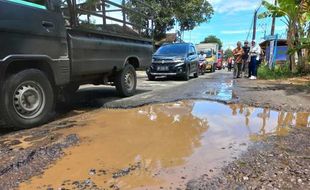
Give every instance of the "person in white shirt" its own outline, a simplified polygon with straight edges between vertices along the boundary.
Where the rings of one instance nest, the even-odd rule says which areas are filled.
[[[256,80],[257,78],[257,72],[258,62],[260,59],[261,49],[259,45],[257,46],[255,41],[253,39],[251,46],[251,48],[249,54],[249,78],[252,80]]]
[[[199,58],[200,61],[204,61],[206,58],[206,53],[205,55],[204,51],[200,51]]]

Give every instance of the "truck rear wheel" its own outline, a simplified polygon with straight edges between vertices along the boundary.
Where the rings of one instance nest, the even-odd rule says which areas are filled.
[[[115,85],[118,92],[120,96],[124,97],[128,97],[134,95],[136,91],[137,81],[136,71],[135,70],[133,66],[129,64],[126,64],[123,70],[118,73],[115,79]]]
[[[49,80],[44,73],[39,70],[35,69],[29,69],[20,72],[11,76],[5,81],[1,91],[2,96],[0,100],[1,114],[5,122],[9,126],[20,128],[29,128],[41,125],[48,121],[51,118],[54,106],[54,96],[53,89],[51,85]]]

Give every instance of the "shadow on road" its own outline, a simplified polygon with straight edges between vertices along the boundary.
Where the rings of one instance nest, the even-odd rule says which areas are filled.
[[[60,119],[73,116],[102,107],[106,104],[106,103],[121,99],[123,97],[119,97],[115,89],[110,87],[100,87],[93,86],[89,87],[83,87],[76,93],[71,97],[71,99],[65,102],[56,102],[55,116],[54,121]],[[0,118],[0,136],[6,135],[6,134],[17,131],[19,129],[14,129],[7,126]],[[136,95],[137,95],[151,91],[147,90],[137,89]]]

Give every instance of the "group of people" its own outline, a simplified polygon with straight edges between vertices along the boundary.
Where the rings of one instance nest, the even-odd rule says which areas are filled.
[[[234,63],[234,70],[233,74],[234,78],[241,78],[242,76],[247,77],[252,80],[256,80],[257,78],[257,69],[261,61],[261,49],[259,45],[256,45],[256,43],[254,40],[251,42],[251,46],[248,45],[250,44],[246,41],[245,40],[243,48],[241,43],[240,40],[237,44],[237,48],[233,49]],[[232,67],[228,67],[229,71]]]

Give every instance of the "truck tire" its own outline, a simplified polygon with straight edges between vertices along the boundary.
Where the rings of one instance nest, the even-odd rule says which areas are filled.
[[[118,72],[117,75],[115,79],[115,85],[119,95],[123,97],[128,97],[134,95],[136,91],[137,82],[137,78],[135,69],[132,65],[128,64],[126,64],[122,71]]]
[[[213,65],[212,68],[211,72],[213,72],[211,73],[215,72],[216,68],[215,69],[215,65]]]
[[[12,127],[21,128],[29,128],[38,126],[47,122],[51,117],[53,112],[54,106],[54,96],[53,89],[49,80],[44,73],[39,70],[35,69],[29,69],[20,72],[11,76],[5,81],[1,91],[2,98],[0,99],[1,115],[7,125]]]

